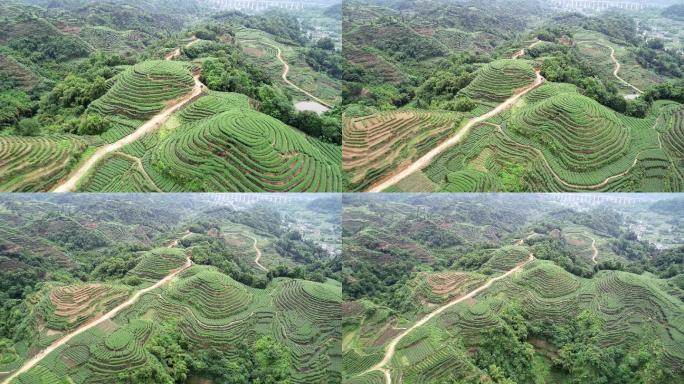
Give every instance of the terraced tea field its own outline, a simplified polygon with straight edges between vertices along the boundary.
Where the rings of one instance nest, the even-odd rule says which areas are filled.
[[[91,104],[85,113],[101,115],[112,122],[111,128],[98,137],[82,137],[65,135],[34,138],[0,137],[0,190],[10,191],[165,192],[190,191],[271,192],[285,191],[300,192],[341,191],[341,147],[322,142],[253,109],[256,103],[243,94],[210,92],[200,83],[196,64],[175,61],[177,55],[170,55],[164,60],[146,61],[126,69],[109,82],[109,91]]]
[[[500,274],[474,286],[469,290],[429,312],[407,328],[400,331],[396,336],[380,342],[384,347],[383,358],[371,367],[354,375],[355,380],[376,380],[374,375],[367,379],[367,375],[381,372],[384,376],[384,383],[401,382],[413,383],[430,382],[452,378],[465,379],[471,378],[478,373],[478,369],[465,359],[465,353],[451,348],[448,343],[431,345],[428,340],[443,337],[448,333],[432,332],[428,328],[435,318],[445,316],[455,308],[461,307],[461,302],[468,306],[468,301],[485,292],[495,284],[517,274],[527,265],[534,261],[534,256],[523,247],[519,247],[524,256],[521,261],[517,256],[511,257],[509,251],[494,255],[490,259],[496,266],[509,266],[510,270],[505,270]],[[349,354],[345,351],[345,358],[359,357],[363,358],[361,353]],[[475,323],[471,325],[479,331],[483,323]],[[408,368],[405,377],[403,371],[404,367]],[[363,349],[362,345],[356,345],[357,349]],[[455,358],[454,354],[460,355],[460,358]],[[354,361],[347,363],[356,365]],[[507,261],[513,261],[512,266]],[[447,369],[444,364],[449,364]],[[350,373],[345,371],[345,376]],[[428,342],[420,344],[424,340]],[[468,285],[463,288],[468,289]]]
[[[16,383],[48,382],[52,380],[67,380],[77,383],[102,383],[115,380],[120,373],[150,364],[160,364],[144,345],[159,328],[159,324],[168,320],[174,321],[196,351],[218,349],[230,356],[237,356],[242,344],[249,344],[268,334],[287,347],[291,354],[293,383],[321,383],[340,378],[338,367],[341,363],[339,326],[340,318],[340,286],[332,283],[316,283],[302,280],[280,279],[264,290],[247,287],[210,267],[196,266],[185,270],[167,284],[142,295],[137,302],[109,319],[76,336],[43,357],[37,365],[11,382]],[[145,270],[154,270],[150,264]]]
[[[411,324],[412,313],[397,314],[407,326],[398,327],[389,310],[362,301],[345,303],[344,368],[345,382],[353,383],[404,384],[441,382],[453,380],[469,381],[492,373],[475,366],[475,359],[485,333],[500,328],[505,315],[501,310],[508,302],[520,303],[527,324],[561,324],[587,311],[601,319],[598,345],[603,349],[633,346],[655,337],[664,350],[663,363],[679,377],[684,370],[684,304],[665,290],[666,283],[648,274],[640,275],[618,271],[601,271],[592,278],[577,277],[551,262],[527,257],[527,247],[518,242],[516,246],[505,246],[495,251],[482,267],[499,271],[494,279],[471,272],[447,271],[436,273],[421,273],[405,286],[416,294],[405,299],[420,304],[417,320]],[[588,237],[568,232],[571,243],[578,245]],[[536,351],[541,356],[557,356],[557,351],[552,347]],[[586,244],[594,249],[594,261],[596,257],[595,241],[590,237]],[[394,331],[382,331],[382,324],[392,325]]]
[[[467,115],[474,117],[458,130],[451,129],[451,136],[440,123],[435,130],[432,120],[447,113],[430,111],[406,110],[379,113],[374,115],[352,119],[343,117],[343,168],[349,180],[348,189],[375,192],[387,191],[432,192],[438,189],[439,183],[434,183],[417,171],[427,166],[438,156],[468,136],[472,128],[483,122],[500,114],[515,105],[519,99],[542,84],[544,79],[529,61],[519,59],[525,51],[514,53],[513,59],[496,60],[480,68],[470,84],[459,91],[459,95],[474,98],[478,105]],[[479,176],[466,175],[466,183],[475,188],[483,187],[495,190],[496,181],[478,182]],[[461,126],[462,114],[455,114],[458,122],[455,126]],[[419,140],[409,140],[416,132],[420,133]],[[425,120],[432,129],[425,130]],[[400,118],[388,119],[387,115]]]
[[[476,108],[465,115],[471,118],[457,133],[447,136],[440,130],[418,139],[431,140],[428,152],[421,151],[416,141],[402,140],[400,146],[383,134],[382,123],[391,115],[414,114],[414,120],[405,119],[400,129],[409,133],[429,123],[436,111],[399,110],[343,120],[343,163],[349,190],[375,192],[525,192],[604,191],[627,192],[675,192],[684,190],[684,180],[681,159],[669,133],[679,125],[676,115],[677,103],[657,100],[645,118],[634,118],[618,113],[580,93],[573,84],[547,83],[538,75],[545,61],[554,56],[543,53],[553,45],[533,38],[509,47],[512,59],[499,59],[483,65],[475,71],[473,80],[457,94],[469,97],[476,102]],[[668,80],[640,66],[633,52],[600,33],[581,29],[572,37],[580,56],[589,63],[603,81],[617,86],[625,98],[632,99],[650,86]],[[466,40],[471,37],[454,31],[456,39]],[[534,53],[534,60],[527,60],[530,49],[542,50]],[[426,36],[434,37],[437,31],[426,29]],[[523,43],[528,48],[518,49]],[[401,162],[393,161],[398,155]]]
[[[247,108],[235,107],[207,118],[182,124],[172,132],[150,153],[149,161],[163,177],[192,191],[290,191],[294,192],[315,191],[339,191],[341,180],[339,165],[340,148],[307,136],[271,117]]]
[[[579,95],[571,85],[548,83],[529,93],[511,110],[474,128],[464,141],[445,151],[430,164],[418,172],[439,190],[455,192],[498,191],[677,191],[684,189],[684,181],[681,162],[677,154],[676,133],[679,125],[678,114],[681,107],[671,102],[656,102],[653,112],[643,119],[622,116],[586,97]]]
[[[289,191],[298,192],[341,191],[340,147],[309,137],[273,118],[252,109],[253,102],[243,94],[203,91],[166,120],[157,122],[135,140],[117,144],[112,155],[100,162],[90,174],[86,175],[78,189],[85,191],[169,192],[180,191],[280,192]]]
[[[117,76],[115,83],[103,97],[92,103],[89,107],[89,111],[98,113],[104,116],[115,116],[125,119],[141,121],[147,120],[163,109],[166,103],[190,92],[194,84],[192,76],[192,66],[187,63],[172,61],[147,61],[130,68]]]
[[[535,80],[535,72],[533,67],[530,62],[524,60],[508,59],[504,59],[489,63],[478,71],[475,78],[467,87],[460,91],[461,94],[479,100],[487,102],[501,102],[507,99],[520,90],[532,84]]]
[[[595,31],[578,31],[573,37],[583,58],[587,59],[592,66],[596,68],[601,78],[612,83],[627,97],[640,94],[651,85],[667,81],[667,77],[645,68],[638,64],[633,53],[626,46],[618,44],[605,35]]]
[[[341,85],[340,80],[330,77],[327,73],[314,71],[304,60],[300,48],[282,43],[274,36],[268,33],[254,29],[246,28],[235,28],[237,42],[254,63],[265,70],[273,80],[282,83],[295,101],[311,99],[329,108],[341,102]]]
[[[65,135],[46,137],[20,137],[6,136],[0,137],[0,190],[10,192],[22,192],[46,190],[68,174],[71,167],[78,162],[83,153],[88,147],[88,141],[78,136]]]
[[[370,116],[351,119],[344,119],[343,134],[344,139],[343,148],[343,158],[344,170],[351,182],[350,189],[361,190],[374,183],[381,177],[395,169],[400,169],[403,163],[414,161],[456,132],[464,118],[461,114],[448,112],[437,112],[413,110],[402,110],[375,114]]]
[[[127,298],[129,293],[127,288],[100,284],[83,284],[85,285],[58,286],[51,289],[40,302],[38,310],[44,319],[47,329],[55,331],[71,331],[88,321],[107,312],[123,302]]]

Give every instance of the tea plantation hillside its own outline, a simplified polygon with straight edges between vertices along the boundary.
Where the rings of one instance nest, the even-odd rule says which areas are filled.
[[[338,210],[323,209],[340,203],[314,195],[301,195],[289,200],[282,195],[242,196],[184,194],[150,195],[67,194],[21,195],[0,198],[0,261],[3,292],[0,298],[5,311],[0,314],[0,381],[11,383],[73,382],[96,383],[138,380],[160,382],[187,382],[238,376],[255,383],[270,377],[279,382],[306,383],[341,382],[341,286],[335,265],[339,240]],[[285,200],[287,208],[275,210]]]
[[[326,284],[282,278],[274,281],[265,289],[250,288],[211,268],[197,266],[187,270],[162,290],[145,294],[140,301],[109,321],[76,337],[64,346],[44,358],[41,363],[17,379],[16,383],[30,383],[59,378],[84,383],[95,383],[116,380],[123,375],[130,377],[161,369],[162,359],[152,347],[171,337],[177,338],[173,344],[196,356],[208,353],[219,353],[225,360],[245,364],[246,350],[256,347],[256,353],[266,353],[265,347],[278,357],[278,363],[287,362],[286,372],[278,372],[295,384],[338,381],[341,362],[339,325],[340,319],[340,286],[330,283]],[[198,360],[187,360],[190,365],[197,364]]]
[[[678,192],[684,189],[684,174],[677,144],[678,111],[684,101],[682,90],[684,59],[678,47],[677,22],[660,20],[660,3],[649,12],[576,9],[554,3],[487,1],[476,0],[463,4],[432,0],[414,4],[382,2],[350,4],[343,14],[347,59],[354,65],[344,92],[343,135],[343,166],[346,190],[374,192]],[[443,124],[434,123],[450,111],[456,115]],[[388,116],[413,116],[388,120]],[[443,129],[453,123],[455,129]]]
[[[340,83],[343,60],[340,54],[340,28],[319,4],[301,13],[291,11],[258,13],[224,12],[211,3],[178,1],[173,3],[120,1],[104,4],[92,0],[55,2],[17,0],[0,6],[0,139],[0,191],[11,192],[333,192],[342,190],[341,155]]]
[[[437,185],[436,189],[450,191],[514,190],[519,191],[680,191],[684,186],[681,165],[677,160],[676,151],[667,145],[661,132],[675,132],[677,128],[676,112],[681,106],[670,102],[659,102],[654,105],[654,112],[642,119],[622,116],[579,94],[569,86],[558,84],[547,84],[528,95],[525,105],[515,109],[503,117],[480,125],[461,143],[447,150],[421,172]],[[473,175],[476,180],[492,180],[487,182],[470,183],[464,175]]]
[[[682,253],[682,243],[662,247],[645,239],[639,223],[649,220],[649,228],[662,236],[671,231],[682,234],[682,224],[669,225],[671,216],[681,214],[681,197],[670,201],[666,195],[644,194],[620,201],[616,194],[570,195],[524,194],[503,198],[496,195],[459,195],[400,194],[388,196],[357,196],[346,199],[344,211],[344,251],[343,356],[343,380],[352,383],[384,383],[397,380],[406,383],[435,383],[449,381],[488,383],[504,378],[517,382],[571,382],[575,380],[616,382],[645,381],[655,378],[676,383],[684,382],[684,289],[679,261]],[[671,209],[667,216],[661,216],[664,207]]]
[[[248,98],[244,95],[231,93],[212,92],[207,95],[200,97],[178,112],[161,132],[148,133],[140,140],[125,147],[122,152],[117,152],[101,163],[81,185],[82,191],[188,191],[325,192],[341,190],[340,159],[340,147],[306,135],[276,119],[252,109]]]

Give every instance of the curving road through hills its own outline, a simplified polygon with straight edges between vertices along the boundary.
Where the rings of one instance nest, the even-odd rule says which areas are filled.
[[[254,261],[257,266],[262,270],[265,272],[268,272],[268,269],[263,266],[259,261],[260,261],[262,255],[261,251],[257,246],[257,240],[255,237],[249,236],[254,242],[253,247],[256,252],[256,256]]]
[[[612,63],[613,61],[614,67],[613,76],[620,81],[620,82],[636,91],[638,94],[642,94],[644,92],[619,76],[619,72],[621,68],[621,64],[620,63],[615,56],[615,50],[612,46],[598,42],[595,43],[597,44],[610,49],[611,53],[610,56]]]
[[[108,155],[117,151],[123,147],[138,140],[148,133],[152,132],[158,129],[177,111],[202,94],[204,90],[204,86],[199,79],[200,75],[198,74],[194,76],[194,85],[191,92],[173,101],[163,110],[145,123],[129,135],[111,144],[98,148],[95,153],[91,156],[82,164],[76,170],[71,172],[70,176],[65,181],[53,188],[52,192],[62,193],[71,192],[75,192],[81,179],[88,174],[90,170]],[[180,55],[180,49],[178,49],[165,57],[165,60],[170,61],[177,57],[175,53],[177,50]],[[198,40],[194,40],[186,46],[191,45]]]
[[[284,59],[282,55],[282,50],[278,46],[265,42],[261,42],[264,44],[276,49],[277,51],[277,58],[283,65],[283,72],[281,77],[284,82],[307,96],[317,102],[331,109],[335,107],[299,87],[293,83],[288,79],[290,68],[288,63]]]
[[[536,70],[536,78],[533,84],[519,91],[499,105],[491,111],[481,116],[472,119],[453,136],[439,145],[409,166],[368,188],[365,192],[379,193],[396,184],[413,173],[422,169],[430,164],[435,157],[447,149],[462,141],[475,126],[497,115],[505,110],[510,108],[522,97],[542,84],[545,80],[541,74],[540,70]],[[512,59],[517,59],[526,54],[526,48],[516,52],[512,55]],[[534,47],[542,41],[534,41],[527,49]]]
[[[512,269],[501,275],[488,280],[485,284],[462,296],[449,302],[433,311],[396,336],[388,345],[384,357],[379,363],[357,376],[360,376],[375,371],[383,372],[386,384],[392,384],[390,368],[386,368],[394,355],[398,344],[404,337],[417,328],[425,324],[433,318],[443,312],[447,309],[468,299],[472,298],[481,292],[489,288],[495,282],[505,278],[520,270],[526,265],[535,259],[534,255],[530,252],[527,260],[517,265]]]
[[[462,141],[472,129],[474,127],[510,108],[528,93],[541,85],[545,80],[541,75],[540,71],[537,69],[535,81],[500,104],[493,110],[485,114],[472,119],[453,136],[440,144],[419,159],[400,171],[380,182],[370,187],[366,192],[379,193],[396,184],[411,174],[424,168],[430,164],[432,160],[447,149]]]
[[[595,245],[596,241],[594,238],[590,238],[592,239],[592,262],[595,264],[597,264],[597,260],[596,259],[598,255],[598,250]]]
[[[23,373],[27,372],[36,365],[44,358],[51,353],[68,342],[76,336],[83,333],[100,324],[115,317],[118,313],[136,303],[141,296],[168,283],[179,274],[194,265],[189,255],[184,265],[180,268],[171,272],[171,273],[150,287],[136,291],[128,300],[113,309],[100,317],[81,326],[70,333],[62,337],[41,351],[23,364],[22,367],[15,371],[9,376],[2,381],[2,384],[8,384],[14,379]],[[174,248],[179,244],[180,240],[179,238],[168,245],[168,248]],[[186,233],[181,239],[190,235],[190,233]]]

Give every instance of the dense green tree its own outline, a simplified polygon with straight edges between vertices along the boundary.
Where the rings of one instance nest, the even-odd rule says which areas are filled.
[[[194,355],[191,361],[191,366],[193,374],[202,377],[211,378],[216,384],[250,384],[250,374],[253,368],[253,363],[251,357],[251,348],[247,345],[243,344],[235,347],[236,353],[229,356],[224,352],[215,350],[201,351]]]
[[[267,85],[262,85],[258,90],[258,99],[260,103],[260,111],[282,121],[287,122],[291,121],[294,114],[294,110],[290,98],[278,87]]]
[[[518,383],[529,383],[534,382],[534,349],[532,345],[526,342],[528,335],[527,321],[524,317],[521,308],[515,303],[510,303],[502,309],[500,316],[502,323],[497,327],[483,331],[480,339],[479,350],[475,357],[476,365],[485,370],[496,366],[495,372],[489,370],[489,374],[495,374],[501,377],[500,383],[506,378]]]
[[[276,341],[273,337],[267,336],[263,336],[255,342],[254,350],[253,369],[251,373],[252,383],[257,384],[287,384],[291,383],[290,363],[290,353],[286,347]]]
[[[41,131],[41,125],[37,118],[26,118],[19,121],[17,128],[15,130],[15,134],[23,136],[37,136]]]
[[[77,132],[80,135],[98,135],[107,131],[111,127],[111,123],[108,119],[97,114],[89,114],[81,117]]]
[[[17,123],[21,117],[29,114],[32,110],[32,103],[28,94],[20,90],[14,90],[12,91],[8,91],[0,92],[0,130],[4,127],[11,126]]]

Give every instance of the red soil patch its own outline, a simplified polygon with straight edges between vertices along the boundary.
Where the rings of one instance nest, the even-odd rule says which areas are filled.
[[[431,27],[420,27],[414,29],[417,34],[424,36],[428,36],[430,37],[434,35],[434,29]]]
[[[343,303],[342,304],[342,313],[343,317],[355,317],[361,315],[364,311],[364,305],[358,302],[345,302]]]
[[[374,346],[380,346],[384,345],[387,341],[393,339],[396,335],[400,334],[403,330],[401,330],[397,329],[392,326],[388,326],[384,331],[382,335],[371,344]]]
[[[72,26],[66,25],[59,28],[62,32],[67,33],[74,34],[78,34],[81,32],[81,28],[77,26]]]
[[[81,223],[82,226],[89,229],[97,229],[98,227],[98,223],[94,222],[85,222]]]

